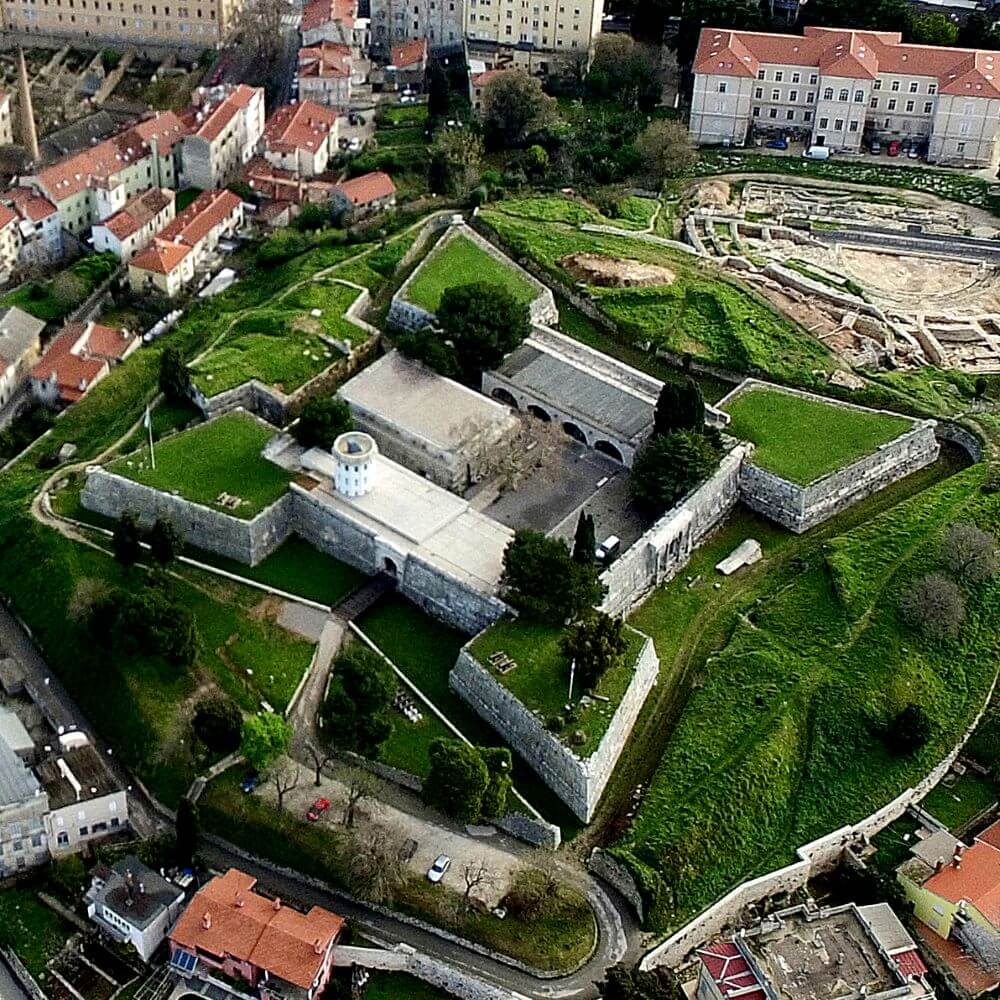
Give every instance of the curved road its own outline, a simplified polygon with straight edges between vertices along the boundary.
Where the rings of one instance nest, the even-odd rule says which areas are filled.
[[[460,968],[485,981],[500,986],[534,1000],[555,1000],[578,997],[582,1000],[599,996],[594,984],[602,980],[606,969],[622,960],[637,961],[641,952],[639,927],[627,903],[616,893],[587,874],[587,894],[597,918],[599,937],[594,956],[576,973],[551,979],[538,978],[439,935],[377,911],[332,890],[319,889],[308,879],[275,869],[263,861],[251,862],[234,849],[205,844],[202,854],[214,868],[239,867],[259,877],[263,885],[294,901],[330,907],[355,923],[376,940],[389,946],[403,942],[434,958]],[[0,646],[15,656],[24,669],[27,688],[51,723],[86,731],[100,748],[108,752],[95,738],[95,731],[45,662],[37,647],[11,612],[0,603]],[[165,809],[149,796],[110,752],[104,757],[118,781],[129,790],[130,821],[139,834],[145,837],[166,826]]]

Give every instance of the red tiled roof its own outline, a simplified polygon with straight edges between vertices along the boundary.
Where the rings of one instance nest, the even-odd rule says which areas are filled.
[[[148,222],[175,199],[174,193],[165,189],[153,188],[132,199],[122,210],[100,223],[121,241],[136,233]]]
[[[722,994],[727,997],[739,995],[740,1000],[766,1000],[766,994],[760,982],[747,961],[733,942],[719,941],[696,951],[698,956]]]
[[[323,40],[319,45],[300,48],[298,55],[299,76],[324,78],[337,77],[350,77],[352,65],[350,46]]]
[[[134,257],[130,263],[130,266],[143,270],[164,274],[171,274],[192,251],[191,247],[181,244],[167,242],[160,239],[154,239],[153,243]]]
[[[262,89],[240,84],[225,97],[220,104],[210,111],[208,115],[195,131],[196,135],[211,142],[219,137],[238,112],[248,107],[254,97]]]
[[[981,832],[976,838],[976,840],[993,847],[1000,851],[1000,821],[994,823]]]
[[[428,44],[426,38],[422,38],[391,46],[390,63],[398,69],[403,69],[424,62],[427,57]]]
[[[390,197],[395,194],[396,188],[390,176],[382,171],[368,173],[336,185],[335,189],[343,194],[355,206],[366,205],[381,199]]]
[[[474,86],[479,87],[484,87],[494,79],[498,78],[504,74],[513,71],[508,69],[490,69],[478,74],[474,75],[472,79]]]
[[[330,944],[339,934],[344,924],[343,918],[317,906],[305,914],[273,902],[253,891],[257,879],[235,869],[230,869],[225,875],[215,877],[196,894],[169,936],[172,944],[196,952],[201,950],[220,957],[227,955],[252,964],[304,989],[310,988],[323,966]]]
[[[37,194],[32,188],[18,187],[3,193],[0,197],[10,202],[22,216],[33,222],[37,222],[57,213],[57,209],[51,202]]]
[[[730,76],[755,77],[762,63],[818,68],[824,75],[871,79],[880,73],[935,77],[941,93],[1000,98],[1000,52],[901,43],[900,33],[863,31],[809,26],[803,36],[747,32],[707,27],[702,30],[694,64],[694,73]]]
[[[931,875],[923,884],[923,888],[934,894],[955,904],[965,900],[979,911],[994,927],[1000,930],[1000,850],[987,840],[980,839],[962,852],[960,864],[949,863],[942,870]],[[985,830],[992,840],[995,834]]]
[[[136,140],[151,148],[152,140],[157,140],[159,155],[164,155],[173,149],[174,145],[188,133],[188,128],[173,111],[158,112],[152,117],[138,123],[120,137],[119,145],[123,139]]]
[[[899,953],[892,956],[893,960],[897,963],[900,972],[904,977],[917,976],[922,976],[926,974],[928,970],[918,950],[916,948]]]
[[[240,197],[228,190],[207,190],[198,195],[193,202],[159,233],[162,240],[182,243],[192,247],[198,244],[217,226],[230,216],[241,203]]]
[[[268,122],[264,131],[264,138],[268,149],[274,152],[293,152],[297,149],[305,149],[314,152],[319,148],[325,138],[336,125],[337,117],[335,112],[312,101],[306,100],[297,105],[287,105],[277,110]]]
[[[303,32],[316,29],[328,23],[339,21],[348,28],[353,27],[357,11],[357,5],[356,0],[313,0],[304,7],[299,30]]]
[[[942,938],[928,927],[916,920],[915,928],[925,948],[936,955],[939,960],[944,963],[960,984],[970,996],[976,997],[1000,984],[1000,977],[981,968],[970,955],[966,954],[956,941]]]
[[[68,324],[54,339],[39,361],[32,369],[31,376],[39,380],[47,380],[54,375],[60,398],[68,402],[76,402],[84,395],[88,388],[108,372],[108,361],[101,357],[81,356],[73,351],[84,331],[83,324]]]
[[[90,328],[87,340],[86,347],[90,354],[111,360],[122,360],[126,355],[135,341],[135,336],[122,329],[110,327],[94,323]]]
[[[19,217],[17,213],[11,209],[1,204],[0,205],[0,230],[17,221]]]

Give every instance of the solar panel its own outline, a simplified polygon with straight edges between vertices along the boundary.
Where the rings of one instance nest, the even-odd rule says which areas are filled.
[[[196,955],[182,950],[178,950],[173,955],[170,962],[171,966],[180,972],[188,974],[193,972],[197,963],[198,959]]]

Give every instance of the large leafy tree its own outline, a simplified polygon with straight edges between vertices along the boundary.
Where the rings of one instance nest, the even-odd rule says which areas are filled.
[[[689,132],[683,123],[670,120],[653,121],[635,140],[635,148],[641,162],[640,170],[655,184],[662,184],[665,180],[685,174],[693,167],[697,157]]]
[[[280,715],[270,712],[259,715],[250,716],[244,723],[240,750],[250,764],[259,771],[263,772],[273,765],[278,758],[288,750],[292,734],[291,725]]]
[[[654,433],[658,435],[671,433],[675,431],[702,431],[704,424],[704,400],[699,386],[690,378],[686,378],[683,382],[664,382],[657,402],[654,415]]]
[[[576,617],[602,600],[605,589],[599,581],[594,563],[584,564],[574,560],[565,542],[531,530],[519,530],[505,551],[501,583],[507,600],[527,616],[556,624]]]
[[[297,440],[306,447],[332,448],[334,442],[339,435],[353,429],[353,422],[348,404],[335,396],[319,396],[308,400],[303,406],[297,422],[292,429]]]
[[[447,288],[443,295],[436,314],[444,339],[453,345],[458,366],[465,381],[475,385],[484,371],[497,367],[505,356],[522,342],[530,332],[530,313],[527,305],[519,300],[500,283],[477,282]]]
[[[501,817],[506,811],[508,795],[512,786],[512,756],[510,750],[504,747],[480,747],[479,751],[488,771],[488,782],[483,794],[480,813],[481,817],[491,819]]]
[[[651,110],[660,102],[662,87],[652,54],[634,42],[631,37],[621,34],[598,35],[593,63],[587,78],[587,87],[595,96],[614,99],[619,106],[629,109]]]
[[[626,649],[622,620],[600,612],[593,612],[584,616],[570,626],[564,635],[561,644],[564,655],[571,661],[575,662],[576,678],[581,688],[592,689],[607,670],[619,663]]]
[[[483,800],[490,782],[490,772],[479,750],[458,740],[439,738],[432,742],[429,750],[430,762],[430,771],[423,785],[423,797],[426,802],[445,814],[467,823],[476,822],[482,814]]]
[[[439,130],[430,150],[429,167],[429,179],[432,190],[438,193],[456,197],[463,200],[469,197],[473,190],[480,182],[482,173],[483,145],[478,135],[470,129],[446,128]]]
[[[712,472],[719,460],[719,448],[711,437],[690,431],[678,431],[654,436],[637,455],[630,474],[630,490],[636,503],[654,517],[662,514]]]
[[[159,388],[166,398],[173,402],[180,402],[188,400],[191,383],[191,377],[180,353],[175,347],[167,346],[160,355],[159,368]]]
[[[575,562],[585,565],[593,565],[596,551],[596,534],[594,518],[585,511],[581,511],[576,528],[572,553],[572,557]]]
[[[481,121],[490,147],[500,149],[520,145],[529,137],[545,128],[554,118],[554,101],[543,92],[540,81],[519,70],[512,70],[497,75],[483,88]]]
[[[380,746],[391,733],[393,728],[391,713],[397,685],[393,671],[383,659],[365,646],[354,644],[338,656],[334,664],[329,690],[321,715],[324,735],[332,746],[371,757],[376,755]]]
[[[214,753],[228,754],[236,750],[240,745],[243,721],[242,714],[235,702],[222,695],[201,700],[196,706],[192,724],[195,734]]]

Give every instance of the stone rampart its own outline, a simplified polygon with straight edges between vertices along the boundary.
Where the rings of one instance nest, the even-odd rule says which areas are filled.
[[[398,588],[400,593],[433,616],[466,633],[477,633],[495,622],[509,612],[509,608],[499,599],[459,580],[414,553],[406,558]]]
[[[291,499],[287,494],[251,519],[242,519],[173,494],[160,491],[99,467],[89,473],[81,497],[84,508],[117,520],[127,513],[134,514],[146,528],[158,519],[170,521],[186,544],[231,558],[250,566],[258,564],[283,543],[291,532],[290,519]]]
[[[740,496],[740,468],[749,449],[747,445],[739,444],[725,455],[715,473],[665,514],[602,574],[601,580],[607,587],[607,595],[600,609],[610,614],[625,614],[637,604],[654,588],[673,578],[687,563],[692,552],[706,535],[722,521],[735,505]]]
[[[891,802],[856,823],[845,826],[798,848],[795,861],[786,867],[740,884],[643,957],[639,967],[646,970],[662,966],[673,967],[683,962],[693,950],[726,930],[734,930],[747,907],[782,892],[791,892],[804,887],[811,878],[836,866],[847,848],[866,837],[870,838],[901,816],[912,805],[924,798],[950,770],[968,739],[979,723],[993,695],[997,681],[996,676],[982,706],[953,749],[917,784],[907,789]]]
[[[798,484],[754,464],[750,458],[744,461],[740,476],[740,498],[751,508],[796,533],[804,532],[870,495],[936,460],[940,449],[935,433],[936,422],[932,420],[915,420],[911,428],[857,461],[804,485]],[[881,412],[897,419],[899,415],[858,406],[835,399],[748,379],[717,404],[722,408],[740,394],[762,388],[821,401],[827,405],[868,413]]]
[[[487,722],[523,757],[575,815],[585,822],[590,820],[649,692],[658,679],[659,661],[651,640],[646,637],[636,662],[634,675],[597,749],[588,758],[581,758],[545,727],[544,722],[493,677],[487,669],[475,659],[468,646],[463,648],[449,676],[449,686]]]
[[[558,324],[558,312],[551,289],[522,267],[514,262],[482,235],[471,227],[459,216],[455,216],[439,242],[407,279],[393,297],[387,321],[393,326],[407,330],[420,329],[435,321],[432,313],[410,301],[408,295],[411,286],[428,264],[445,249],[448,243],[458,238],[465,238],[506,267],[517,274],[535,290],[535,296],[530,305],[530,317],[533,324]]]

